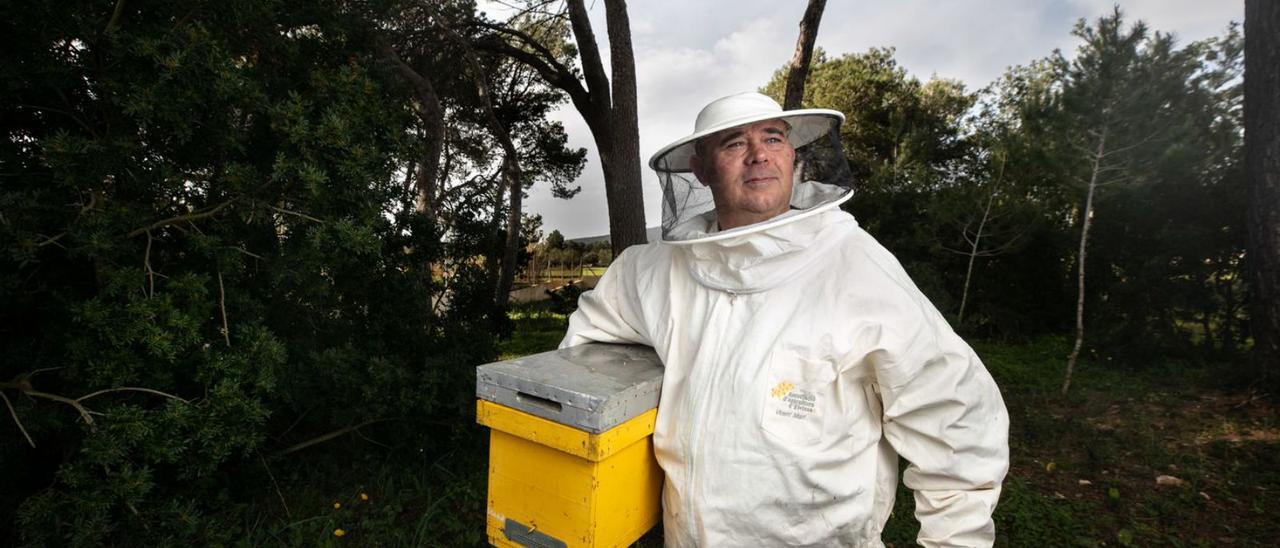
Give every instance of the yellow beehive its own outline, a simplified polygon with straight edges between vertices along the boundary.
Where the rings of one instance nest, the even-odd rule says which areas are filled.
[[[656,397],[660,387],[661,367],[648,348],[613,345],[590,345],[479,367],[477,385],[477,421],[491,429],[488,476],[487,536],[494,546],[599,547],[628,546],[659,522],[663,476],[653,456],[652,436],[656,415]]]
[[[628,546],[655,525],[660,517],[660,496],[663,476],[652,454],[652,434],[657,410],[650,411],[601,434],[591,434],[494,403],[479,400],[477,412],[479,422],[491,428],[487,528],[490,543],[497,546],[549,546],[546,537],[564,542],[559,545],[593,547]],[[543,536],[531,536],[528,529]]]

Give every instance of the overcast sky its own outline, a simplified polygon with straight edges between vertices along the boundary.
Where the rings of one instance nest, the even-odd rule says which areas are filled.
[[[657,149],[691,132],[698,110],[709,101],[730,94],[762,88],[774,71],[791,59],[805,0],[630,0],[629,7],[636,65],[642,165]],[[1077,18],[1098,19],[1117,3],[1110,0],[904,0],[894,1],[828,0],[816,43],[832,57],[876,47],[894,47],[898,64],[922,81],[934,76],[962,80],[970,90],[984,87],[1010,67],[1045,57],[1057,47],[1068,53],[1077,47],[1069,32]],[[573,200],[554,199],[545,185],[534,186],[526,203],[528,213],[543,215],[545,234],[557,228],[568,239],[608,233],[603,178],[589,131],[580,115],[567,103],[552,117],[564,123],[571,146],[588,148],[588,162],[578,182],[583,189]],[[1156,30],[1173,33],[1181,44],[1225,33],[1229,22],[1243,20],[1243,0],[1135,0],[1118,2],[1129,21],[1140,19]],[[643,176],[647,226],[661,223],[657,177],[646,167]],[[587,1],[598,39],[605,40],[603,1]],[[483,2],[491,17],[502,18],[502,10]],[[607,44],[601,43],[602,57],[608,62]]]

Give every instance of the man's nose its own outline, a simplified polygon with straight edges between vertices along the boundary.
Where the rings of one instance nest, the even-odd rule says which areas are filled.
[[[768,160],[764,143],[760,142],[756,142],[748,141],[747,161],[749,164],[766,163]]]

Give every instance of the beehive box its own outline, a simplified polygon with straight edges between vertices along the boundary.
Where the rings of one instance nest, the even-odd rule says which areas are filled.
[[[589,344],[477,367],[477,421],[491,429],[488,487],[487,535],[490,543],[497,546],[582,547],[627,546],[653,527],[660,518],[661,472],[653,456],[652,437],[662,377],[662,366],[653,350],[645,346],[601,344]]]

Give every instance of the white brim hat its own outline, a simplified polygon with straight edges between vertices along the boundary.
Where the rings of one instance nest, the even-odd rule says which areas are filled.
[[[788,137],[793,147],[801,147],[827,134],[844,120],[844,115],[838,111],[826,109],[807,109],[785,110],[772,98],[756,92],[748,92],[716,99],[701,110],[696,119],[694,132],[662,148],[650,158],[649,167],[660,172],[691,172],[689,159],[695,155],[695,145],[698,140],[724,130],[766,120],[780,119],[790,126]]]

